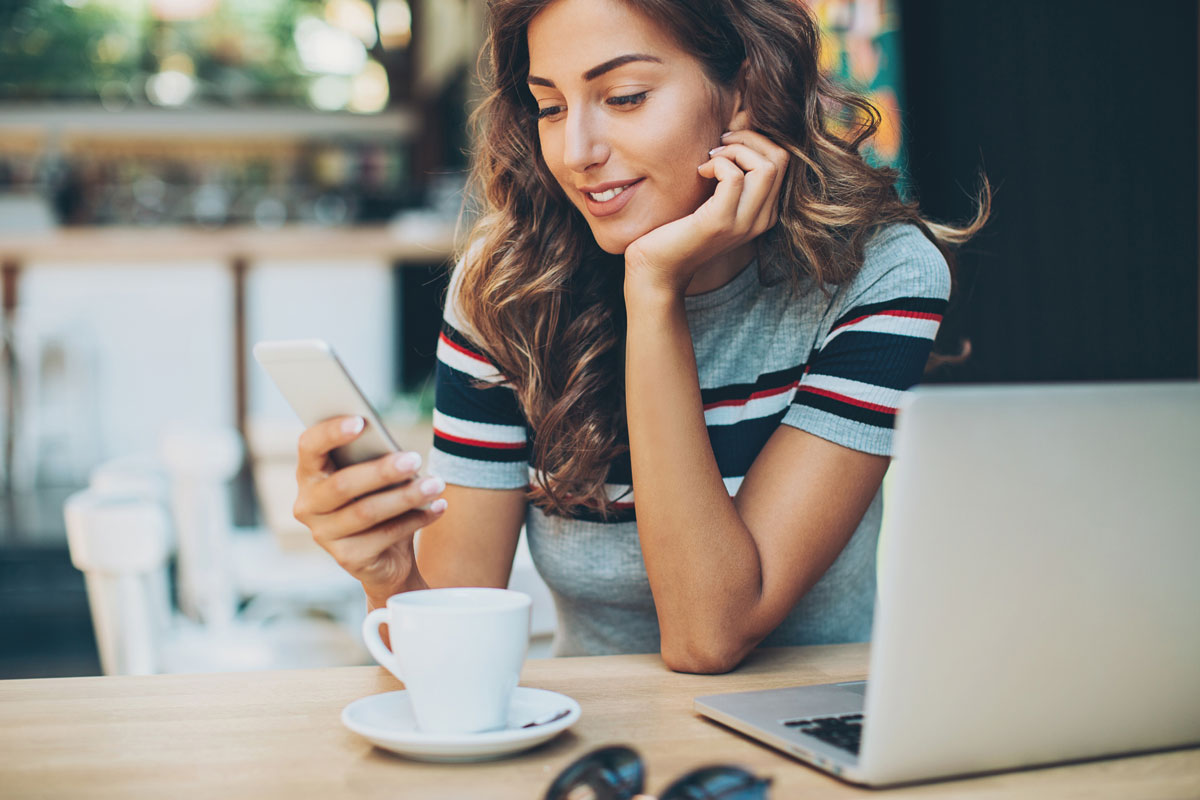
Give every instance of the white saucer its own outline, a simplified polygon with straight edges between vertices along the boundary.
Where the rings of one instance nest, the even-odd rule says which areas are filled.
[[[407,691],[395,691],[361,698],[349,704],[342,712],[342,723],[351,730],[363,736],[379,747],[414,759],[444,762],[459,762],[489,759],[531,748],[548,740],[575,723],[581,715],[580,705],[570,697],[551,691],[526,687],[515,687],[509,713],[509,728],[481,733],[463,734],[424,733],[417,728]],[[520,728],[523,724],[562,709],[569,709],[569,713],[560,720],[530,728]]]

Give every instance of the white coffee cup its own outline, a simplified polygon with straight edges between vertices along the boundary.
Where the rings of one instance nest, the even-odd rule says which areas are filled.
[[[390,597],[385,608],[374,609],[363,622],[364,641],[375,659],[405,684],[419,729],[430,733],[472,733],[506,728],[511,692],[517,685],[528,646],[531,598],[524,593],[494,588],[448,588],[405,592]],[[380,624],[388,624],[392,651],[387,650],[379,634]]]

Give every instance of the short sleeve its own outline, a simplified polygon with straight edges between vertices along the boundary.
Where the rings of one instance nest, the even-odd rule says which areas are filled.
[[[920,381],[947,305],[951,284],[948,266],[940,251],[914,225],[896,225],[884,229],[868,244],[861,273],[837,296],[817,347],[811,355],[793,399],[782,422],[847,447],[875,455],[890,455],[896,410],[903,394]]]
[[[465,329],[456,310],[461,262],[451,281],[437,347],[433,448],[429,456],[429,472],[452,484],[477,488],[503,489],[524,488],[528,485],[528,440],[526,423],[514,391]]]

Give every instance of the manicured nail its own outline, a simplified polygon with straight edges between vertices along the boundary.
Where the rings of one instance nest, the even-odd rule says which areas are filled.
[[[440,513],[446,510],[448,503],[444,498],[440,498],[430,503],[429,510],[434,513]]]
[[[442,479],[434,477],[429,477],[422,481],[418,487],[420,492],[424,495],[437,495],[445,489],[445,483]]]
[[[711,156],[726,149],[725,145],[721,145],[712,149],[707,152]]]
[[[409,472],[416,471],[420,466],[422,462],[421,456],[415,452],[407,452],[393,456],[393,465],[399,472]]]
[[[722,133],[720,138],[723,140],[731,135],[732,135],[732,131],[727,131],[723,133]]]
[[[342,427],[343,432],[347,434],[355,434],[360,432],[363,430],[365,423],[361,417],[354,417],[343,422]]]

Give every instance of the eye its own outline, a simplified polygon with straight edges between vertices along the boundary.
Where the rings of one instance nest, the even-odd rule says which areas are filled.
[[[612,106],[633,106],[640,105],[647,97],[649,91],[643,91],[638,93],[629,95],[617,96],[608,99],[607,103]]]
[[[541,120],[557,114],[563,110],[563,106],[548,106],[538,108],[535,116],[537,120]]]

